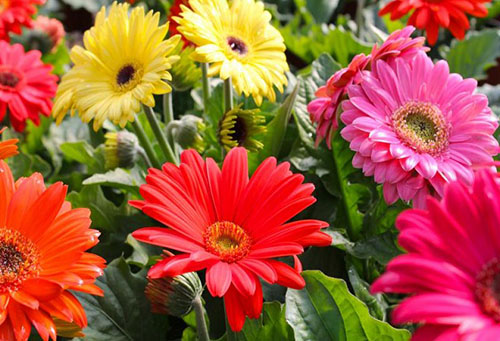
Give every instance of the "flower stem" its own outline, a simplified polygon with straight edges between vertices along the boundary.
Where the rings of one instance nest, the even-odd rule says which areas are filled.
[[[358,0],[357,3],[356,14],[355,14],[357,29],[357,33],[356,31],[357,37],[360,37],[363,31],[363,22],[364,24],[363,12],[365,5],[365,1],[367,0]]]
[[[162,130],[154,112],[153,108],[144,105],[144,110],[147,118],[153,131],[157,139],[161,149],[165,157],[167,162],[173,163],[177,165],[179,164],[171,147],[167,140],[166,136]]]
[[[224,97],[224,112],[226,113],[231,110],[233,109],[233,91],[231,78],[227,78],[224,82],[224,89],[223,87],[224,93],[223,91]]]
[[[231,329],[228,319],[225,303],[224,301],[224,310],[226,329],[226,340],[229,341],[236,341],[236,336],[235,332]]]
[[[197,296],[193,301],[193,307],[195,312],[197,329],[198,339],[198,340],[203,341],[210,341],[210,340],[207,327],[205,320],[203,305],[200,296]]]
[[[202,77],[202,89],[203,99],[204,111],[205,115],[207,113],[208,103],[209,99],[211,95],[211,91],[209,83],[208,72],[208,63],[201,63]]]
[[[173,106],[172,99],[172,94],[170,91],[169,93],[165,93],[163,96],[163,113],[164,123],[166,127],[170,122],[174,120]]]
[[[140,122],[138,118],[136,117],[134,121],[132,122],[132,126],[140,142],[140,143],[144,149],[148,158],[149,158],[150,162],[154,168],[158,168],[158,170],[161,166],[159,162],[152,146],[146,135],[141,123]]]
[[[148,168],[152,168],[153,166],[143,147],[139,146],[138,145],[137,150],[138,154],[142,157]]]

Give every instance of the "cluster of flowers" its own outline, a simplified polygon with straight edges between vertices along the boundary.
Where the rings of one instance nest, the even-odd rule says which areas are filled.
[[[384,186],[384,197],[390,204],[401,198],[427,210],[408,210],[399,219],[400,243],[409,253],[390,262],[387,272],[373,284],[373,291],[415,293],[395,310],[395,322],[424,322],[414,339],[494,339],[499,335],[500,305],[498,298],[500,198],[500,183],[489,169],[475,174],[475,168],[491,167],[499,146],[493,135],[498,125],[484,96],[475,93],[476,82],[450,73],[445,61],[434,63],[426,54],[423,37],[411,39],[412,26],[392,34],[381,46],[375,45],[370,55],[357,55],[349,66],[332,76],[309,106],[312,120],[318,123],[318,142],[326,137],[328,145],[337,127],[337,111],[345,126],[340,132],[356,153],[352,164]],[[263,302],[261,280],[297,289],[304,287],[299,256],[307,246],[330,246],[332,238],[321,230],[329,224],[314,219],[287,222],[315,202],[312,184],[303,184],[304,176],[292,173],[287,161],[278,165],[275,158],[266,159],[249,179],[247,150],[232,144],[221,169],[211,157],[205,160],[193,149],[182,153],[180,166],[168,162],[160,168],[150,168],[145,184],[139,189],[143,199],[129,204],[170,228],[148,227],[134,232],[135,239],[180,252],[160,260],[149,272],[151,279],[170,277],[206,269],[206,285],[211,295],[224,298],[229,324],[234,331],[242,330],[246,317],[257,318],[261,313]],[[24,52],[22,46],[0,41],[0,121],[4,118],[8,106],[12,127],[22,132],[28,118],[37,124],[40,114],[49,115],[51,111],[59,123],[70,110],[99,129],[107,118],[122,127],[135,120],[141,106],[155,107],[154,95],[172,92],[170,69],[180,58],[175,52],[182,36],[174,34],[165,41],[170,24],[160,25],[160,14],[115,3],[108,10],[104,8],[97,15],[95,26],[84,34],[84,47],[74,47],[70,55],[75,66],[61,79],[53,110],[50,99],[56,92],[56,77],[51,74],[51,67],[43,64],[37,51]],[[0,340],[27,340],[33,325],[44,340],[56,339],[58,321],[86,326],[85,312],[70,290],[103,295],[94,283],[105,267],[103,258],[84,252],[98,243],[98,231],[90,229],[89,209],[73,209],[65,200],[66,188],[61,182],[46,188],[40,173],[14,181],[7,164],[0,160]],[[232,81],[237,93],[252,96],[256,104],[276,100],[275,87],[282,93],[288,69],[283,38],[270,23],[271,17],[262,4],[253,0],[192,0],[179,5],[171,16],[175,30],[181,34],[195,61],[210,64],[208,75]],[[437,31],[430,12],[436,10],[438,21],[458,36],[463,36],[464,21],[455,8],[476,15],[484,15],[482,1],[421,1],[394,0],[383,11],[404,15],[414,3],[413,20],[418,27],[429,25],[428,33],[433,42]],[[9,10],[18,2],[25,12],[16,11],[0,24],[5,39],[22,25],[31,26],[30,18],[39,0],[11,0]],[[16,140],[0,142],[1,159],[17,154]],[[294,267],[275,259],[292,255]],[[52,29],[53,42],[59,42],[59,29]],[[255,116],[255,112],[246,110],[245,116]]]

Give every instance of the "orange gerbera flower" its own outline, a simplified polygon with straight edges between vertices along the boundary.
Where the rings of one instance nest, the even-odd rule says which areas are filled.
[[[86,326],[87,322],[83,307],[69,290],[79,291],[102,296],[102,290],[94,285],[95,279],[102,274],[105,262],[101,257],[84,252],[98,243],[99,232],[88,228],[91,223],[89,210],[84,208],[72,209],[70,203],[65,200],[67,187],[60,182],[46,188],[41,174],[36,173],[28,178],[22,178],[14,182],[10,169],[4,161],[0,161],[0,340],[28,340],[33,325],[43,340],[56,340],[56,329],[54,318],[74,323],[82,328]]]
[[[448,29],[457,39],[464,39],[465,31],[469,29],[470,25],[466,14],[478,17],[484,17],[489,13],[484,4],[492,1],[490,0],[393,0],[388,3],[379,13],[380,16],[391,13],[391,20],[395,20],[400,18],[412,11],[412,13],[407,24],[415,26],[420,29],[425,29],[429,44],[434,45],[438,39],[439,26]]]
[[[18,148],[16,144],[19,141],[16,139],[11,139],[4,141],[0,141],[0,160],[6,159],[7,158],[18,154]],[[0,130],[0,134],[7,128],[5,127],[1,129]]]

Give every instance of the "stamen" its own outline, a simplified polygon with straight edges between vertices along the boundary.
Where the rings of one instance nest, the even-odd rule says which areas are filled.
[[[227,221],[223,221],[221,222],[217,222],[208,227],[204,235],[205,246],[208,251],[220,257],[221,260],[228,263],[233,263],[245,257],[249,253],[252,243],[251,239],[244,229],[234,223]]]
[[[3,228],[0,231],[0,293],[4,293],[10,291],[16,291],[23,281],[29,278],[36,277],[40,271],[39,254],[35,244],[30,240],[24,236],[19,231]]]
[[[237,141],[238,145],[238,146],[242,146],[246,139],[247,135],[247,128],[245,124],[245,122],[241,117],[237,117],[233,128],[234,132],[229,134],[232,140]]]
[[[491,316],[496,322],[500,322],[500,263],[498,259],[494,259],[487,264],[486,264],[480,272],[476,279],[476,283],[475,294],[477,302],[479,303],[484,313]]]
[[[18,75],[17,76],[14,72],[6,71],[0,71],[0,85],[5,88],[15,88],[18,83],[19,83],[20,79]]]
[[[227,37],[227,42],[231,50],[236,53],[243,56],[247,54],[248,53],[248,49],[246,44],[241,40],[237,38],[233,37]]]
[[[406,145],[420,153],[427,153],[434,155],[441,153],[448,147],[448,142],[450,126],[441,112],[437,107],[430,103],[425,103],[412,101],[407,103],[394,112],[392,118],[394,127],[397,134]]]

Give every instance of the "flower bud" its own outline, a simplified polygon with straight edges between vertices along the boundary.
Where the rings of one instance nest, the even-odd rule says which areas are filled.
[[[125,130],[118,132],[110,132],[105,134],[105,165],[107,169],[113,169],[118,167],[127,168],[132,168],[137,160],[140,148],[137,137],[132,133]]]
[[[192,148],[196,150],[201,153],[205,147],[205,143],[202,135],[206,128],[205,124],[204,124],[202,119],[196,116],[192,115],[185,115],[179,120],[177,120],[170,122],[167,128],[175,141],[184,149]]]
[[[63,25],[59,20],[39,15],[33,22],[33,28],[46,34],[49,38],[51,42],[51,51],[54,52],[62,41],[65,35],[65,31]]]
[[[245,148],[250,151],[257,151],[263,148],[263,144],[254,137],[259,134],[266,132],[267,128],[263,125],[265,122],[265,117],[257,113],[261,112],[258,109],[250,110],[241,109],[241,105],[224,114],[219,123],[218,138],[221,145],[228,151],[232,148],[240,146]]]
[[[184,91],[193,87],[197,81],[201,79],[201,70],[193,60],[188,56],[194,51],[194,47],[190,46],[183,48],[182,44],[178,44],[175,49],[172,53],[174,55],[179,55],[180,59],[172,65],[172,68],[168,71],[171,73],[172,77],[171,85],[178,91]]]
[[[174,277],[167,277],[155,279],[148,278],[148,283],[145,290],[145,294],[151,304],[151,310],[155,313],[166,314],[174,316],[181,317],[189,313],[192,309],[193,300],[201,295],[203,291],[203,287],[199,278],[195,271]]]

